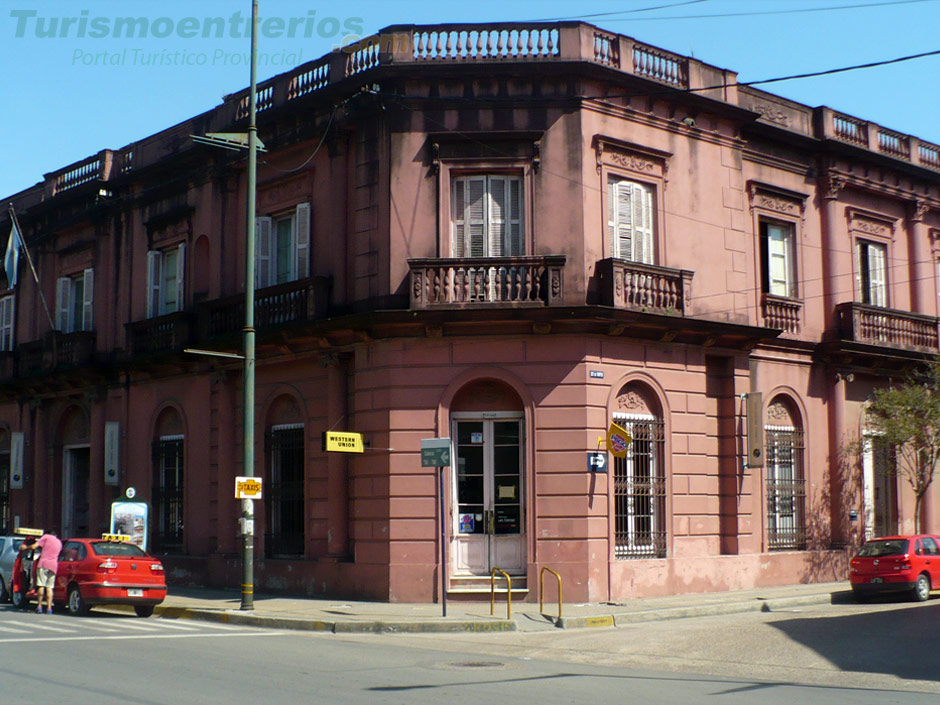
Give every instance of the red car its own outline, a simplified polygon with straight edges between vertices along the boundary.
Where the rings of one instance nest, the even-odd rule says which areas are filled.
[[[153,614],[155,606],[164,601],[167,591],[162,563],[134,544],[127,541],[82,538],[65,540],[58,559],[58,567],[53,594],[54,603],[65,605],[71,614],[84,615],[93,605],[108,604],[124,604],[133,606],[138,617],[148,617]],[[14,605],[25,608],[36,593],[31,587],[32,561],[28,558],[24,562],[22,552],[14,569],[16,575],[21,576],[25,592],[19,585],[13,589]]]
[[[856,600],[865,601],[873,595],[891,592],[908,592],[915,601],[927,601],[931,589],[940,588],[940,537],[929,535],[895,536],[872,539],[866,542],[850,563],[850,583]]]

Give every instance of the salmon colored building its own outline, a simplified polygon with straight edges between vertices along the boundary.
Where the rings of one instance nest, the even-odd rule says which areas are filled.
[[[438,469],[421,465],[421,440],[451,438],[443,485],[444,581],[449,599],[487,595],[494,568],[509,574],[519,599],[535,600],[542,567],[558,571],[567,601],[591,601],[843,579],[849,552],[867,535],[914,530],[914,496],[903,480],[885,473],[887,455],[867,428],[863,408],[872,392],[938,352],[940,147],[825,107],[811,108],[735,82],[737,74],[580,23],[395,26],[258,85],[259,171],[255,232],[257,349],[254,465],[265,495],[255,506],[256,590],[402,601],[440,601],[442,544]],[[165,559],[170,583],[236,586],[241,582],[239,522],[233,479],[242,473],[242,368],[240,360],[187,354],[186,348],[240,353],[245,300],[246,160],[244,151],[218,149],[193,137],[247,130],[247,90],[205,113],[119,149],[106,149],[9,198],[40,280],[37,286],[22,253],[16,283],[0,294],[0,500],[4,526],[57,526],[65,535],[95,535],[109,528],[110,504],[130,486],[150,505],[150,547]],[[325,431],[360,432],[365,452],[323,452]],[[624,458],[605,451],[612,422],[631,436]],[[936,486],[923,509],[926,529],[940,531]],[[869,440],[859,456],[845,450],[859,436]]]

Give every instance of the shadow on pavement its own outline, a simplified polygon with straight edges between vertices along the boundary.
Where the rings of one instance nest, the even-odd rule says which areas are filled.
[[[795,642],[813,650],[843,671],[886,674],[908,679],[940,681],[940,669],[934,656],[940,649],[940,599],[933,599],[930,603],[918,605],[900,603],[893,609],[827,618],[788,619],[773,622],[772,626],[781,631]]]

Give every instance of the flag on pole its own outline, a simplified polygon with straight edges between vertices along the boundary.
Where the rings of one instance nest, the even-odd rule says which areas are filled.
[[[19,251],[22,245],[22,240],[19,232],[17,228],[16,221],[12,219],[12,225],[8,240],[7,247],[3,263],[8,283],[8,287],[11,289],[15,288],[17,281],[17,273],[19,257]]]

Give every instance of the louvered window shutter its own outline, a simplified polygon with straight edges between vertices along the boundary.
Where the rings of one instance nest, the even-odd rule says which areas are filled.
[[[467,223],[466,222],[466,192],[467,180],[463,178],[456,178],[453,183],[452,200],[452,257],[465,257]]]
[[[633,184],[633,190],[634,194],[633,203],[635,209],[634,224],[634,257],[635,261],[648,264],[654,264],[653,215],[652,191],[650,187],[639,184]]]
[[[869,258],[868,256],[870,283],[870,301],[872,305],[885,307],[887,305],[886,288],[886,249],[884,245],[876,244],[873,243],[868,245]]]
[[[271,217],[258,217],[256,221],[255,243],[256,253],[255,284],[256,288],[263,288],[270,285],[272,274],[271,269],[272,221]]]
[[[92,268],[84,269],[83,276],[83,293],[81,330],[86,331],[92,331],[94,326],[93,315],[94,283],[94,272]]]
[[[466,233],[465,256],[474,257],[486,257],[485,245],[487,223],[486,225],[487,208],[486,177],[471,177],[467,178],[466,196],[467,200],[466,207],[466,216],[467,226]]]
[[[509,192],[508,197],[508,251],[504,253],[509,256],[519,256],[524,254],[523,232],[523,197],[522,182],[519,177],[511,177],[508,181]]]
[[[68,277],[61,277],[57,280],[56,305],[56,327],[59,331],[66,332],[70,332],[69,325],[69,309],[71,294],[71,279]]]
[[[310,230],[311,226],[310,211],[310,203],[306,202],[297,205],[295,217],[296,251],[295,279],[304,279],[309,277],[310,267]]]
[[[13,331],[14,309],[14,296],[8,296],[0,300],[0,350],[9,351],[13,351]]]
[[[625,181],[612,180],[610,184],[610,216],[609,220],[611,235],[611,251],[614,257],[627,260],[632,259],[633,253],[633,196],[632,183]]]
[[[185,252],[186,244],[181,242],[178,248],[178,252],[176,262],[176,270],[175,274],[176,278],[177,295],[176,300],[176,311],[182,311],[185,307],[184,291],[185,273]]]
[[[488,216],[487,251],[484,256],[495,257],[503,257],[505,248],[507,229],[507,211],[508,199],[507,178],[503,176],[488,176],[489,196],[487,200],[489,209]]]
[[[151,318],[159,315],[160,309],[161,275],[162,263],[162,256],[160,252],[154,251],[148,251],[147,278],[147,317]]]

